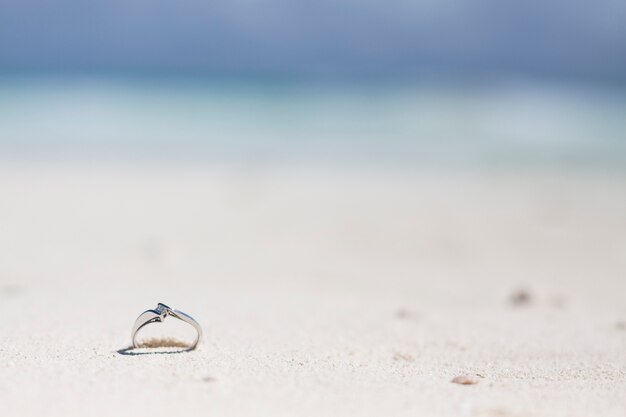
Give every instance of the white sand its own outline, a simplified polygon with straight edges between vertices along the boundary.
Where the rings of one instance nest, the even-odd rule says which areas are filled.
[[[493,174],[377,173],[358,170],[185,168],[173,166],[143,165],[10,163],[0,164],[0,410],[1,416],[209,416],[251,415],[320,416],[626,416],[626,177],[595,174]],[[161,301],[189,312],[203,324],[206,334],[200,349],[191,353],[123,355],[115,351],[128,347],[130,329],[137,314]],[[530,303],[513,306],[508,297],[521,288],[528,290]],[[476,385],[460,385],[449,382],[457,375],[484,375]],[[154,331],[177,329],[168,322]]]

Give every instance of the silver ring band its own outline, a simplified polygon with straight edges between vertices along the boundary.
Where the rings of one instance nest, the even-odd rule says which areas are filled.
[[[142,313],[136,320],[133,327],[131,335],[132,344],[133,348],[138,348],[137,335],[140,329],[149,324],[157,322],[162,322],[167,316],[171,316],[183,321],[193,326],[196,331],[196,337],[194,341],[188,349],[188,350],[192,350],[196,348],[202,336],[202,329],[197,321],[187,314],[179,310],[173,309],[166,305],[161,303],[153,310],[148,310]]]

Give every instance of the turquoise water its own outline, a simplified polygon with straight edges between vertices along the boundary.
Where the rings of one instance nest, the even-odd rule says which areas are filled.
[[[190,158],[210,161],[305,162],[402,164],[410,166],[451,165],[507,166],[577,166],[622,168],[626,166],[626,94],[622,92],[529,84],[502,83],[490,86],[394,85],[380,86],[308,85],[199,80],[86,78],[0,78],[0,152],[7,157],[75,157]]]

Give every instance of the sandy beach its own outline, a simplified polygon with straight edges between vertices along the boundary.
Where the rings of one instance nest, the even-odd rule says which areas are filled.
[[[0,358],[0,408],[3,416],[386,416],[489,416],[494,417],[625,416],[626,407],[626,175],[591,172],[442,172],[281,166],[244,167],[146,163],[11,162],[0,163]],[[180,353],[169,349],[128,350],[133,319],[160,301],[190,313],[203,325],[205,336],[197,351]],[[153,330],[155,336],[188,335],[172,320]],[[469,385],[450,382],[464,375]]]

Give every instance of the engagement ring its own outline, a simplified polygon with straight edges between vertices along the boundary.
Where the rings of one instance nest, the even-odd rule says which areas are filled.
[[[196,348],[202,336],[202,331],[200,326],[197,321],[187,314],[179,310],[173,309],[164,304],[160,303],[154,310],[148,310],[141,314],[136,320],[132,330],[131,340],[133,348],[138,348],[139,346],[136,339],[140,329],[149,324],[164,321],[167,316],[171,316],[183,321],[193,326],[196,331],[196,337],[194,342],[189,346],[188,350],[192,350]]]

